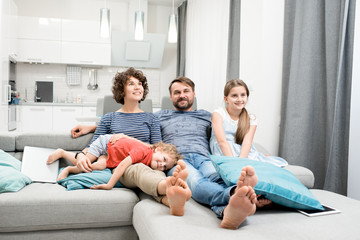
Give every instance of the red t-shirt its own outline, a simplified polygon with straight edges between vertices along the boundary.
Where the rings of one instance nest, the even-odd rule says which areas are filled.
[[[107,168],[114,168],[118,166],[122,160],[129,156],[131,157],[133,164],[138,163],[142,163],[149,166],[151,162],[153,153],[152,149],[136,140],[130,139],[125,137],[118,139],[114,145],[109,142],[107,145],[108,158],[107,159]]]

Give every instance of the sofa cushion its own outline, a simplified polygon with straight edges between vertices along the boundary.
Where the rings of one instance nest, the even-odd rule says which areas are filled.
[[[24,187],[32,182],[30,178],[20,172],[21,167],[21,163],[20,161],[9,154],[0,149],[0,193],[7,192],[14,192],[18,191]]]
[[[0,221],[0,232],[16,232],[23,231],[52,230],[78,228],[109,227],[118,226],[128,226],[132,224],[132,218],[133,208],[139,200],[134,191],[124,188],[120,188],[109,190],[82,190],[68,191],[63,187],[57,184],[41,183],[32,183],[16,193],[4,193],[0,194],[0,205],[1,219],[6,219],[6,221]]]
[[[289,171],[285,169],[265,162],[261,162],[243,158],[241,159],[232,157],[216,156],[211,156],[211,159],[217,171],[228,186],[236,185],[243,167],[249,165],[254,167],[258,177],[258,183],[254,188],[255,192],[274,202],[283,206],[299,209],[317,209],[322,210],[323,208],[320,203],[304,185]]]
[[[48,148],[61,148],[70,151],[76,151],[84,149],[91,140],[94,134],[89,134],[76,138],[71,137],[70,133],[49,133],[26,133],[16,136],[15,142],[16,146],[16,151],[23,151],[25,146],[41,147]]]
[[[169,208],[156,202],[149,197],[142,199],[134,208],[133,223],[135,229],[138,235],[140,240],[172,240],[195,239],[197,240],[208,239],[254,239],[258,240],[301,239],[357,239],[359,234],[360,224],[358,220],[360,213],[360,201],[355,200],[338,194],[322,190],[310,190],[323,204],[331,206],[342,211],[340,214],[336,214],[316,217],[308,217],[292,209],[286,208],[274,208],[259,210],[253,215],[249,217],[241,224],[239,229],[235,230],[221,229],[220,224],[221,220],[207,207],[197,203],[192,198],[187,202],[184,216],[181,217],[169,215]]]

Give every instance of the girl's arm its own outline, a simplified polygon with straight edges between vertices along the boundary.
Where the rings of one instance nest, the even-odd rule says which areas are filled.
[[[253,139],[256,129],[257,125],[250,125],[249,131],[248,131],[244,137],[243,141],[241,145],[240,158],[247,158],[250,151]]]
[[[114,170],[112,175],[108,183],[106,184],[95,185],[90,188],[92,189],[100,189],[111,190],[119,180],[127,168],[132,164],[132,160],[130,156],[128,156],[122,161],[120,163]]]
[[[233,156],[233,154],[229,143],[227,142],[223,127],[223,120],[220,114],[216,112],[214,112],[211,117],[212,127],[213,130],[217,141],[224,156]]]

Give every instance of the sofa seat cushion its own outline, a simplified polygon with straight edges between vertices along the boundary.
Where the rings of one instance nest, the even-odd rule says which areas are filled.
[[[128,226],[132,224],[132,220],[133,208],[139,200],[134,191],[124,188],[108,190],[94,190],[86,189],[82,190],[68,191],[63,187],[57,184],[41,183],[34,183],[27,186],[18,192],[14,193],[4,193],[0,194],[0,209],[1,215],[0,228],[0,232],[13,232],[26,231],[67,229],[103,227]]]
[[[341,195],[323,190],[314,190],[311,192],[319,199],[322,204],[328,205],[340,210],[341,214],[337,214],[315,217],[308,217],[292,209],[283,208],[258,210],[255,214],[247,218],[237,230],[229,230],[220,228],[220,224],[221,220],[207,207],[200,205],[191,198],[186,204],[186,208],[184,216],[180,217],[170,215],[168,208],[148,197],[141,195],[141,201],[134,207],[133,224],[140,240],[172,240],[195,239],[199,240],[206,239],[267,239],[265,240],[291,239],[358,239],[360,224],[359,218],[360,214],[360,201],[355,200]]]

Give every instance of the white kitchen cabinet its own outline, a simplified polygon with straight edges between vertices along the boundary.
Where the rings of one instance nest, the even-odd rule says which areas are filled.
[[[62,41],[62,63],[72,64],[95,65],[111,65],[111,45],[109,44],[98,43],[80,42],[66,42]]]
[[[110,39],[104,39],[100,38],[100,23],[96,21],[74,20],[66,19],[62,19],[62,34],[61,38],[62,44],[62,63],[74,64],[97,65],[111,65],[111,48]]]
[[[26,106],[22,105],[21,108],[20,113],[21,131],[26,132],[52,132],[53,125],[52,108],[51,106]]]
[[[53,18],[27,17],[29,16],[18,16],[18,39],[31,39],[46,40],[50,40],[61,41],[61,19]]]
[[[9,55],[11,55],[14,57],[18,56],[17,55],[17,39],[18,19],[18,15],[17,17],[18,11],[17,6],[14,1],[11,0],[10,3],[10,17],[9,24],[10,30],[9,28],[10,34],[10,38],[9,49],[10,47]]]
[[[61,63],[61,20],[53,18],[42,18],[36,17],[18,16],[18,30],[17,39],[18,61],[22,62],[45,63]]]
[[[61,39],[62,41],[73,42],[84,42],[101,43],[105,43],[110,44],[110,38],[101,38],[100,35],[100,25],[99,21],[72,20],[68,19],[62,19],[62,34]],[[81,29],[81,31],[78,30]]]
[[[61,63],[61,42],[59,41],[46,40],[30,39],[18,39],[18,61],[21,62],[44,63]]]
[[[92,107],[84,106],[82,109],[82,116],[85,117],[96,117],[96,107]]]
[[[70,133],[70,130],[76,125],[80,123],[75,119],[78,117],[82,115],[82,107],[80,106],[53,106],[53,131],[58,132],[66,132],[66,131]]]

